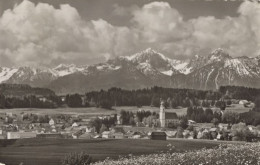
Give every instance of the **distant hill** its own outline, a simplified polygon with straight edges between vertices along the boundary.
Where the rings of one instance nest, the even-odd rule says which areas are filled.
[[[54,93],[52,90],[45,88],[34,88],[28,85],[24,84],[0,84],[0,94],[2,94],[6,96],[10,96],[14,97],[25,96],[31,95],[40,96],[44,96],[55,95],[55,91]]]

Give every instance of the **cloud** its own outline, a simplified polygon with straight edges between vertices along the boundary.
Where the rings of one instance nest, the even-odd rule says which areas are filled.
[[[180,56],[183,58],[188,58],[198,53],[206,52],[219,47],[223,47],[233,56],[254,56],[260,54],[260,19],[260,8],[257,3],[246,1],[242,3],[238,10],[239,17],[226,17],[222,19],[218,19],[213,16],[200,17],[184,21],[181,14],[172,6],[165,2],[153,2],[146,4],[142,7],[132,6],[128,8],[115,5],[113,14],[124,17],[126,14],[131,16],[129,25],[125,26],[115,26],[102,19],[85,21],[81,17],[76,9],[67,4],[61,5],[57,8],[45,3],[38,3],[37,5],[27,0],[24,1],[12,9],[6,10],[0,18],[0,65],[35,65],[52,66],[62,63],[86,64],[98,62],[121,55],[127,55],[148,47],[152,47],[167,54],[169,56]]]
[[[123,52],[122,48],[125,47],[126,42],[121,39],[123,36],[127,41],[127,38],[132,38],[130,32],[127,27],[115,27],[101,19],[87,22],[82,19],[76,9],[68,5],[60,5],[60,9],[56,9],[52,6],[44,3],[40,3],[36,5],[29,1],[25,0],[12,10],[6,10],[0,19],[0,33],[2,37],[0,39],[0,56],[2,63],[17,65],[55,65],[61,61],[69,63],[90,63],[99,59],[104,60],[113,56],[117,52]]]
[[[260,53],[259,41],[260,41],[260,19],[260,6],[255,2],[244,1],[238,10],[240,15],[237,17],[226,17],[222,19],[218,19],[213,16],[200,17],[186,21],[184,21],[181,14],[176,9],[172,7],[166,2],[153,2],[145,5],[138,10],[133,11],[133,21],[138,32],[143,41],[149,43],[173,56],[182,56],[185,58],[203,52],[208,52],[215,48],[222,47],[226,49],[232,56],[255,56]]]

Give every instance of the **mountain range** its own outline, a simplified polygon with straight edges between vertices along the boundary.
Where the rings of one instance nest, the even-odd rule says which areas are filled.
[[[176,88],[210,89],[212,90],[217,89],[223,85],[234,85],[260,88],[260,56],[253,58],[246,57],[246,56],[234,58],[229,55],[226,51],[220,48],[213,51],[207,56],[201,56],[197,55],[193,58],[188,60],[182,60],[172,59],[150,48],[130,56],[120,56],[102,63],[91,65],[79,66],[73,65],[61,64],[53,68],[40,67],[38,68],[25,66],[17,68],[0,67],[0,83],[21,84],[27,84],[36,87],[46,87],[54,91],[59,94],[72,93],[83,93],[94,90],[107,89],[113,87],[118,87],[126,89],[136,89],[157,86]]]

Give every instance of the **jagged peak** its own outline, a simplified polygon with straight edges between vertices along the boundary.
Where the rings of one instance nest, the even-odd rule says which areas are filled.
[[[54,68],[53,67],[54,71],[56,69],[63,68],[76,67],[76,65],[74,64],[60,64]]]
[[[210,53],[209,58],[210,61],[221,61],[226,59],[230,59],[232,58],[225,50],[221,48],[218,48],[214,50]]]
[[[216,49],[211,52],[211,56],[217,56],[226,57],[230,57],[228,52],[225,50],[221,48],[218,48]]]
[[[140,53],[137,53],[133,55],[123,57],[123,58],[131,61],[136,60],[142,58],[149,58],[154,56],[158,56],[163,59],[168,61],[170,60],[172,59],[170,59],[164,55],[155,50],[151,48],[148,48],[144,50],[139,52]]]

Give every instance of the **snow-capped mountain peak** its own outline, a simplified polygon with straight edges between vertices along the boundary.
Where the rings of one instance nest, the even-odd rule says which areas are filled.
[[[209,61],[219,61],[229,58],[231,58],[227,52],[223,49],[222,48],[218,48],[218,49],[213,50],[210,55],[209,57]]]
[[[24,67],[14,68],[0,67],[0,83],[9,83],[28,84],[34,86],[40,87],[49,85],[50,88],[59,92],[82,92],[82,88],[86,89],[88,88],[93,89],[97,86],[99,89],[104,88],[124,85],[128,88],[133,87],[144,87],[157,85],[161,86],[174,87],[204,89],[216,89],[222,85],[243,85],[253,87],[259,87],[260,75],[260,56],[252,58],[244,57],[236,57],[232,58],[225,50],[219,48],[213,51],[207,56],[203,56],[195,55],[191,60],[182,60],[172,59],[155,50],[149,48],[133,55],[129,56],[121,56],[98,64],[82,66],[77,66],[73,64],[61,64],[53,68],[41,67]],[[74,82],[77,87],[74,88],[73,85],[67,85]],[[91,87],[86,87],[86,84],[93,86]],[[75,89],[80,89],[80,91],[72,91]],[[108,84],[103,80],[109,80]],[[107,77],[113,77],[111,79]]]
[[[78,72],[85,71],[83,70],[89,66],[84,66],[78,67],[74,64],[61,64],[56,67],[54,68],[53,69],[57,75],[59,77],[64,76],[75,73],[76,72]]]

